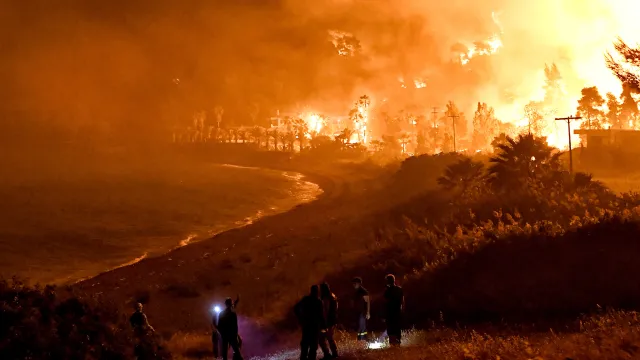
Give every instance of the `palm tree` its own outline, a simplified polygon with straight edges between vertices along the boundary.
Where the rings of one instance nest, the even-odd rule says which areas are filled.
[[[458,191],[461,193],[466,193],[472,190],[479,190],[484,183],[484,164],[473,160],[467,157],[447,167],[443,176],[439,177],[437,180],[438,184],[444,189],[448,191]]]
[[[301,151],[302,151],[304,143],[306,140],[306,136],[308,135],[309,129],[307,124],[303,119],[297,118],[293,120],[293,132],[295,133],[295,137],[298,139],[300,152]]]
[[[607,188],[602,182],[597,180],[593,180],[593,176],[594,175],[582,172],[577,172],[573,177],[573,185],[577,191],[585,191],[602,192],[607,190]]]
[[[507,142],[502,144],[497,144],[496,150],[496,154],[490,159],[491,165],[488,170],[490,183],[496,190],[503,191],[521,190],[529,186],[545,185],[543,180],[547,180],[556,173],[560,172],[562,168],[559,157],[560,153],[553,148],[548,146],[544,138],[538,138],[530,134],[525,135],[520,135],[515,139],[507,137]]]

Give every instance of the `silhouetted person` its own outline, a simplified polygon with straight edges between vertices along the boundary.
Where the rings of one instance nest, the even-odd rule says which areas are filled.
[[[234,304],[237,304],[237,300],[235,303],[230,297],[225,300],[225,309],[221,311],[218,316],[217,329],[221,339],[222,344],[221,349],[223,360],[227,360],[229,347],[233,348],[233,360],[242,360],[241,350],[240,352],[241,342],[238,330],[238,322],[237,315],[234,308]]]
[[[134,306],[134,312],[131,316],[129,320],[132,327],[136,336],[144,336],[150,333],[155,332],[154,328],[149,324],[146,314],[144,314],[143,309],[143,305],[140,303],[136,303]]]
[[[357,339],[363,341],[367,340],[367,322],[370,318],[370,308],[369,293],[362,285],[362,279],[356,276],[352,281],[355,290],[354,294],[353,303],[354,313],[357,323]]]
[[[155,331],[153,327],[149,323],[146,315],[143,311],[143,305],[137,302],[134,306],[135,311],[131,316],[129,320],[134,332],[134,353],[137,359],[142,359],[147,358],[147,354],[153,352],[152,347],[151,340],[149,335],[153,334]]]
[[[394,275],[388,274],[386,278],[387,287],[385,291],[384,296],[386,302],[385,307],[385,317],[387,328],[387,334],[389,337],[389,343],[398,347],[401,343],[402,321],[402,313],[404,309],[404,297],[402,288],[396,285]]]
[[[337,345],[334,339],[334,337],[337,321],[338,299],[331,291],[330,287],[326,282],[320,285],[320,291],[323,307],[324,323],[325,321],[326,330],[321,332],[320,346],[324,354],[324,359],[338,358],[338,354]]]
[[[214,312],[213,316],[212,325],[212,341],[214,358],[218,358],[220,355],[220,340],[221,336],[219,332],[217,326],[220,313]],[[238,304],[240,299],[239,294],[236,299],[233,303],[234,310]],[[241,341],[240,344],[241,346]]]
[[[310,290],[310,294],[306,296],[294,306],[294,311],[299,321],[302,328],[302,332],[300,360],[315,360],[319,343],[320,332],[325,329],[323,311],[323,306],[319,296],[319,286],[313,285]]]

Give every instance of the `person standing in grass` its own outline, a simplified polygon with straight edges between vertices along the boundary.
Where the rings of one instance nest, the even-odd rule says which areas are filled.
[[[323,306],[320,297],[318,285],[313,285],[310,290],[310,294],[306,296],[294,306],[294,311],[302,328],[302,333],[300,357],[301,360],[315,360],[317,355],[317,351],[319,344],[319,339],[321,331],[326,331],[326,326],[324,325]]]
[[[324,354],[324,359],[333,359],[338,358],[338,352],[336,343],[334,337],[337,321],[338,299],[331,291],[329,284],[325,282],[326,283],[321,284],[320,289],[321,298],[323,305],[323,311],[326,328],[326,330],[321,333],[320,346]]]
[[[222,352],[222,359],[227,360],[229,347],[233,348],[233,360],[243,360],[240,349],[241,345],[241,340],[238,329],[238,319],[234,307],[234,301],[230,298],[226,298],[225,303],[226,308],[218,315],[217,329],[220,335],[222,344],[221,350]]]
[[[401,345],[402,319],[402,314],[404,310],[404,296],[402,288],[400,286],[396,285],[395,276],[389,273],[386,278],[387,287],[384,294],[384,298],[386,302],[385,307],[385,320],[387,328],[387,333],[390,345],[397,346]]]
[[[357,321],[357,340],[362,341],[367,341],[367,322],[370,318],[370,304],[369,293],[362,285],[362,280],[359,276],[351,280],[355,290],[353,302],[354,313]]]

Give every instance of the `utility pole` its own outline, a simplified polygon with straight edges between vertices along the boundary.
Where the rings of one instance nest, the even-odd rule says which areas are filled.
[[[456,143],[456,121],[459,117],[459,115],[455,114],[449,115],[450,118],[452,118],[453,130],[453,140],[454,152],[457,152]]]
[[[437,126],[436,127],[437,115],[437,107],[434,107],[432,108],[433,112],[432,110],[433,118],[433,127],[436,128]]]
[[[567,122],[568,134],[569,154],[570,160],[570,173],[573,173],[573,163],[572,156],[571,135],[571,128],[570,124],[571,120],[579,120],[583,118],[581,117],[569,116],[570,117],[559,118],[555,118],[556,121],[565,121]]]

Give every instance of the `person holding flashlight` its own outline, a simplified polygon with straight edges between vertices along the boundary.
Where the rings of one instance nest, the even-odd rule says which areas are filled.
[[[370,318],[370,308],[369,293],[362,285],[362,279],[356,276],[352,281],[355,291],[353,303],[353,308],[354,308],[357,321],[357,340],[362,341],[367,341],[367,322]]]
[[[222,351],[222,359],[227,360],[229,347],[233,348],[233,360],[242,360],[243,358],[241,354],[241,340],[238,329],[238,322],[235,308],[239,302],[239,295],[235,301],[230,298],[225,299],[225,309],[219,312],[215,318],[218,321],[214,321],[213,326],[214,328],[212,340],[214,345],[214,356],[217,357],[220,349]],[[218,344],[218,337],[218,333],[222,344],[221,349],[217,348]],[[215,309],[217,313],[219,309]]]

